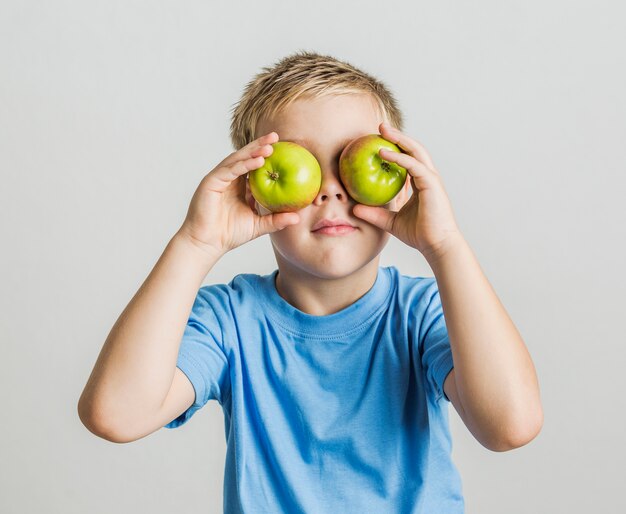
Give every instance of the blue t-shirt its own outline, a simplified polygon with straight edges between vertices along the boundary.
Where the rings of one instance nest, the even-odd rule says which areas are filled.
[[[224,512],[229,513],[342,513],[404,513],[453,514],[465,512],[460,475],[451,458],[452,443],[448,423],[449,400],[443,390],[443,382],[454,365],[437,285],[435,278],[405,276],[393,267],[379,267],[374,286],[354,303],[335,313],[323,316],[310,315],[292,306],[279,295],[274,284],[278,269],[268,275],[238,274],[229,283],[204,286],[199,289],[180,346],[177,365],[189,378],[196,392],[194,405],[165,427],[179,427],[212,398],[220,402],[224,413],[227,446],[224,485]]]

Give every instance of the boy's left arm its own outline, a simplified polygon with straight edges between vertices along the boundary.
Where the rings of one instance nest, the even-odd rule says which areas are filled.
[[[536,373],[532,360],[519,333],[483,272],[472,250],[463,238],[459,236],[437,260],[429,260],[437,282],[449,336],[454,365],[444,384],[444,390],[472,434],[486,447],[494,451],[505,451],[525,445],[538,434],[543,423],[543,416]]]
[[[482,445],[494,451],[505,451],[525,445],[538,434],[543,424],[543,413],[535,368],[522,338],[483,272],[473,252],[459,230],[440,176],[426,150],[421,144],[386,124],[381,124],[381,136],[399,146],[404,153],[381,152],[381,157],[406,168],[411,180],[413,195],[402,203],[402,207],[397,213],[384,207],[374,207],[357,204],[352,211],[355,215],[387,231],[421,252],[429,263],[437,281],[454,363],[454,367],[444,382],[444,391],[470,431]]]

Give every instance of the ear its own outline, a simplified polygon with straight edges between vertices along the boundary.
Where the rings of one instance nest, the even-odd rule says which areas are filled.
[[[248,179],[246,175],[245,180],[245,199],[247,203],[253,212],[258,215],[259,213],[258,209],[258,205],[256,201],[251,192]]]
[[[398,211],[402,208],[409,199],[412,193],[411,177],[407,172],[407,175],[404,186],[402,188],[393,200],[393,210]]]
[[[269,214],[273,213],[260,204],[254,197],[251,192],[248,180],[246,178],[245,185],[245,198],[246,202],[254,213],[261,216]]]

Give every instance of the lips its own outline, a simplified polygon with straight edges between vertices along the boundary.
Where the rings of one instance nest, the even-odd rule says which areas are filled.
[[[314,224],[311,230],[314,232],[321,229],[328,227],[350,227],[354,228],[354,225],[348,221],[344,219],[338,218],[333,219],[323,219],[319,221]]]

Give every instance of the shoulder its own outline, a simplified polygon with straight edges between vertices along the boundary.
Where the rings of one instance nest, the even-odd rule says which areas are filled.
[[[394,266],[389,266],[385,268],[389,272],[392,284],[393,284],[400,302],[404,307],[415,306],[428,306],[433,300],[437,302],[439,293],[437,283],[434,277],[415,275],[411,275],[403,273]]]
[[[394,267],[388,267],[395,285],[394,311],[398,312],[411,333],[416,334],[418,340],[422,339],[429,330],[443,315],[441,302],[437,283],[435,277],[409,275],[402,273]]]
[[[202,286],[198,291],[196,299],[196,304],[203,304],[210,305],[216,311],[226,311],[230,313],[233,309],[255,302],[264,289],[264,283],[268,277],[250,273],[243,273],[234,276],[229,282],[216,283]]]
[[[253,291],[258,288],[259,282],[263,277],[259,275],[250,273],[242,273],[236,275],[228,282],[210,284],[202,286],[199,290],[199,294],[206,297],[210,296],[214,296],[238,294],[245,292]]]

